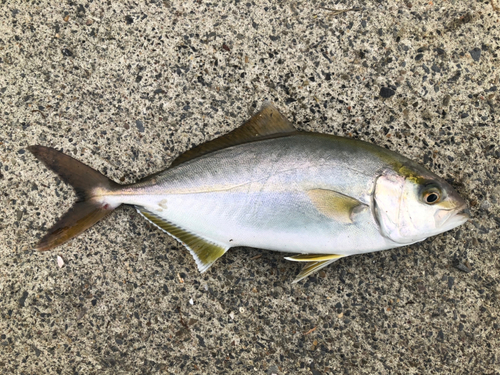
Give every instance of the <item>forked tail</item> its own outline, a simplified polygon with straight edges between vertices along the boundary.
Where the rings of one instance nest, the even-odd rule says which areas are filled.
[[[81,233],[106,216],[116,208],[109,205],[103,202],[102,195],[107,192],[113,191],[118,189],[119,185],[109,179],[100,173],[67,155],[52,148],[37,145],[28,147],[31,153],[44,163],[45,165],[59,175],[64,182],[70,184],[74,189],[78,197],[77,202],[71,207],[36,245],[36,249],[40,251],[45,251],[62,244]]]

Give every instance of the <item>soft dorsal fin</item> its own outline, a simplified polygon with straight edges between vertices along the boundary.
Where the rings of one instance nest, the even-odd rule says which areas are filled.
[[[254,115],[240,127],[220,137],[197,146],[187,151],[175,159],[171,165],[172,167],[214,151],[241,144],[258,140],[289,135],[297,131],[291,124],[278,110],[272,103],[266,101],[259,112]]]
[[[143,215],[147,220],[167,233],[183,244],[188,249],[195,260],[199,270],[202,273],[206,271],[211,265],[227,251],[229,247],[215,243],[188,231],[158,216],[142,207],[136,207],[139,213]]]

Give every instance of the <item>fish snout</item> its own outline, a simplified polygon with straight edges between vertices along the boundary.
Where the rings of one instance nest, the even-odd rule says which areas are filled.
[[[469,219],[472,217],[471,214],[470,208],[467,206],[461,209],[461,210],[457,212],[457,215],[461,216],[466,219],[468,220]]]

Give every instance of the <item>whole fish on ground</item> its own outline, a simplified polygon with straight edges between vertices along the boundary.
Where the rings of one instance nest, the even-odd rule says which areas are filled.
[[[358,140],[329,135],[297,131],[272,104],[266,103],[261,110],[239,128],[226,135],[193,148],[176,159],[169,168],[134,184],[120,185],[80,162],[52,148],[41,146],[29,146],[30,151],[74,188],[79,199],[36,245],[37,250],[47,250],[62,244],[91,226],[123,204],[133,205],[146,219],[182,243],[192,254],[200,271],[204,272],[231,247],[245,246],[297,254],[285,259],[306,263],[295,282],[345,256],[385,250],[415,243],[463,224],[470,218],[467,204],[446,181],[414,162],[390,150]]]

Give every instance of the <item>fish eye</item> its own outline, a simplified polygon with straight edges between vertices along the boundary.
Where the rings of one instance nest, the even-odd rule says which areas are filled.
[[[424,203],[428,205],[432,205],[438,203],[442,199],[443,195],[441,188],[439,185],[432,181],[429,181],[428,183],[421,185],[420,196],[420,200]]]
[[[424,198],[425,203],[429,204],[433,204],[440,200],[440,196],[438,192],[431,191],[433,192],[429,192],[425,193],[423,198]]]

